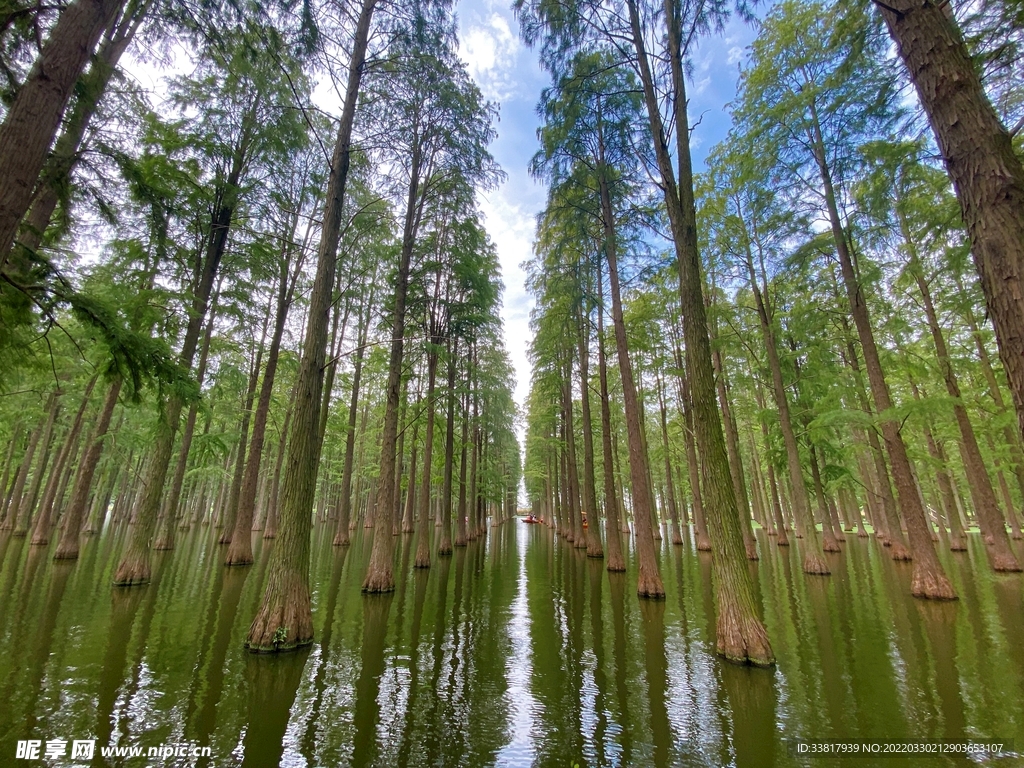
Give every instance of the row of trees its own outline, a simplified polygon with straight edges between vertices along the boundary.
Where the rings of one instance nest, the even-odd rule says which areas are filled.
[[[729,10],[720,4],[543,2],[518,3],[525,38],[537,47],[553,81],[541,100],[544,127],[533,170],[551,184],[529,273],[537,303],[525,474],[530,500],[567,539],[622,571],[622,532],[634,535],[641,598],[664,595],[655,552],[665,522],[676,545],[692,521],[696,549],[712,551],[718,653],[734,660],[765,665],[774,661],[745,560],[758,558],[754,521],[781,547],[800,538],[805,573],[826,576],[847,532],[867,535],[866,522],[895,559],[912,561],[912,593],[926,599],[957,597],[936,553],[938,533],[952,550],[965,549],[964,531],[977,524],[995,571],[1021,571],[1006,525],[1018,539],[1024,492],[1024,454],[1008,400],[1022,416],[1016,325],[1021,319],[1019,268],[1023,262],[1021,156],[1003,122],[1019,117],[1021,86],[1004,75],[1018,67],[1020,26],[996,28],[992,12],[964,18],[970,50],[947,3],[899,7],[783,0],[755,22],[758,34],[741,74],[731,133],[708,157],[706,174],[693,175],[684,71],[706,32],[723,24]],[[907,103],[908,72],[936,134],[939,151],[927,140],[919,111]],[[993,359],[984,314],[992,318],[1003,369]],[[891,59],[884,21],[907,67]],[[972,254],[981,280],[967,266]]]
[[[512,371],[501,337],[499,263],[475,205],[475,193],[502,175],[487,151],[495,115],[455,56],[455,17],[449,2],[280,5],[77,2],[55,14],[31,3],[4,18],[4,70],[9,82],[0,149],[5,176],[3,215],[14,222],[4,241],[0,296],[4,456],[0,535],[30,536],[33,546],[54,542],[54,558],[75,559],[84,534],[122,525],[127,535],[114,583],[127,588],[151,580],[153,549],[173,549],[178,532],[200,524],[218,527],[227,567],[253,563],[252,531],[277,540],[270,556],[266,592],[247,641],[252,651],[282,651],[312,642],[308,550],[313,522],[335,526],[334,544],[344,546],[360,523],[375,533],[365,590],[391,590],[394,541],[417,547],[416,566],[429,567],[433,553],[445,555],[512,514],[520,475]],[[135,36],[172,53],[187,44],[197,49],[193,71],[169,79],[166,98],[157,104],[116,67]],[[39,127],[50,102],[32,90],[40,77],[57,89],[51,59],[72,70],[39,164],[17,128],[25,118]],[[333,119],[311,97],[316,76],[334,78],[342,112]],[[31,65],[33,29],[44,42]],[[23,176],[26,200],[14,194]],[[81,37],[61,37],[69,24]]]

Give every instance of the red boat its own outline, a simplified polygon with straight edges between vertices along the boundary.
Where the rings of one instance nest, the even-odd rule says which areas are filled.
[[[524,523],[533,524],[538,524],[542,522],[539,518],[531,514],[526,516],[523,520]]]

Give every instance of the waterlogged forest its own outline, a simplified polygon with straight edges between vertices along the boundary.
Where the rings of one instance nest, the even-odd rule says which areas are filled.
[[[457,8],[448,0],[12,1],[0,10],[0,764],[349,765],[844,765],[856,753],[862,764],[1014,765],[1024,752],[1024,535],[1024,10],[1019,1],[788,0],[751,5],[675,0],[516,0],[509,12],[541,74],[528,172],[543,193],[532,246],[507,262],[483,212],[509,180],[492,153],[505,112],[474,80]],[[709,147],[693,99],[706,88],[700,63],[739,23],[753,42],[729,58],[733,95]],[[528,362],[518,360],[503,320],[529,312]]]

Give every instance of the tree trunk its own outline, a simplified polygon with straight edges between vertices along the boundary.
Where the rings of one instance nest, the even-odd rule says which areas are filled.
[[[68,460],[78,449],[78,440],[92,393],[99,375],[95,373],[88,383],[80,405],[53,469],[35,524],[31,541],[32,545],[48,545],[51,523],[51,515],[55,502],[60,504],[60,498],[57,494]]]
[[[278,292],[273,331],[259,396],[253,420],[253,429],[248,452],[248,460],[240,489],[235,528],[225,560],[225,565],[244,565],[253,563],[251,534],[269,411],[280,353],[281,342],[297,279],[303,261],[301,249],[294,268],[294,272],[288,272],[291,265],[291,245],[286,241],[281,250]],[[295,233],[298,217],[297,213],[292,216],[287,241],[291,240]]]
[[[947,3],[894,0],[891,4],[876,1],[930,121],[956,193],[972,245],[972,251],[1017,412],[1020,432],[1024,433],[1024,166],[1014,149],[1010,134],[1000,121],[985,92],[978,69],[956,25],[951,7]]]
[[[316,275],[311,293],[306,332],[296,385],[294,416],[282,497],[281,538],[269,556],[267,584],[261,605],[249,630],[246,647],[253,651],[273,652],[292,649],[310,644],[313,638],[309,585],[310,518],[321,446],[317,438],[325,361],[325,346],[342,220],[342,211],[349,168],[351,135],[372,16],[377,0],[363,0],[356,25],[344,104],[331,163]]]
[[[459,467],[459,493],[458,498],[455,546],[462,547],[467,546],[469,538],[469,528],[473,529],[474,535],[477,527],[475,516],[472,522],[468,521],[467,496],[467,459],[470,417],[469,408],[470,388],[467,388],[463,400],[463,413],[461,435],[461,445]]]
[[[728,386],[720,351],[716,349],[712,352],[713,368],[716,374],[716,386],[725,432],[727,455],[736,503],[739,524],[747,559],[758,560],[756,544],[751,531],[750,511],[745,486],[745,481],[737,431],[729,401]]]
[[[781,503],[775,470],[771,461],[766,461],[769,489],[771,496],[770,503],[775,520],[776,532],[776,546],[790,546],[787,530],[787,526]],[[765,403],[761,384],[757,382],[755,391],[759,410],[764,414],[765,408]],[[769,446],[769,434],[766,422],[763,416],[759,419],[762,436],[765,446]],[[797,461],[797,472],[802,482],[802,474]],[[784,387],[782,392],[784,400],[786,397]],[[824,563],[823,558],[817,556],[820,561]]]
[[[996,571],[1019,572],[1021,567],[1011,547],[1005,526],[974,430],[961,397],[961,393],[933,302],[930,289],[905,220],[901,213],[900,219],[904,240],[909,256],[909,266],[921,294],[938,364],[949,396],[952,400],[955,419],[960,433],[959,447],[975,512],[978,518],[991,567]]]
[[[583,474],[582,503],[584,512],[587,516],[587,527],[585,533],[587,556],[591,558],[604,558],[604,553],[600,533],[600,519],[597,502],[595,480],[595,462],[591,410],[590,405],[590,375],[589,371],[590,353],[590,321],[589,314],[580,313],[578,317],[578,348],[580,363],[581,414],[583,438]],[[589,269],[586,290],[591,292]]]
[[[988,385],[990,395],[1000,412],[1005,411],[1005,403],[991,364],[989,354],[979,327],[970,306],[966,305],[964,309],[964,313],[978,350],[982,371]],[[1020,434],[1007,425],[1003,432],[1005,442],[1010,448],[1012,460],[1012,467],[1022,499],[1024,499],[1024,452],[1022,448]],[[965,293],[960,277],[956,275],[957,285],[961,293]]]
[[[602,168],[600,176],[602,217],[605,237],[605,253],[608,265],[612,303],[612,316],[623,391],[624,407],[627,425],[633,518],[636,529],[637,554],[639,567],[637,592],[641,597],[664,598],[665,592],[658,566],[652,526],[652,512],[653,500],[649,485],[648,459],[644,447],[637,394],[629,352],[623,315],[617,260],[615,222],[607,180]]]
[[[423,454],[423,464],[419,504],[420,508],[418,520],[417,545],[414,568],[429,568],[431,564],[429,540],[430,534],[430,513],[433,451],[435,415],[434,395],[436,382],[437,354],[435,346],[428,350],[427,370],[426,419],[425,440]]]
[[[350,400],[340,503],[336,534],[333,542],[333,546],[348,546],[350,542],[349,527],[352,504],[352,487],[353,465],[355,450],[356,424],[363,363],[374,292],[371,288],[364,316],[363,307],[360,308],[360,329],[357,340],[354,365],[352,390]]]
[[[571,371],[571,358],[567,358],[564,366],[561,386],[562,394],[563,440],[565,445],[566,469],[565,475],[572,536],[567,538],[577,548],[585,548],[587,545],[583,527],[582,512],[580,507],[579,478],[574,424]]]
[[[700,444],[704,460],[701,464],[703,500],[712,547],[713,590],[717,599],[716,652],[730,660],[758,665],[774,665],[774,658],[764,625],[758,614],[753,581],[747,566],[720,415],[715,403],[715,386],[703,293],[703,281],[698,244],[685,84],[682,66],[682,43],[676,4],[665,0],[667,37],[673,101],[672,106],[680,176],[677,182],[662,118],[636,0],[626,0],[647,113],[679,269],[680,304],[686,348],[686,370],[691,388],[696,442]]]
[[[76,82],[84,70],[104,30],[108,28],[126,0],[76,0],[62,10],[35,62],[10,106],[0,129],[0,178],[5,179],[0,191],[0,271],[3,271],[20,223],[31,205],[34,192]]]
[[[395,586],[393,571],[393,542],[390,529],[392,511],[394,504],[394,485],[392,481],[396,460],[397,428],[404,347],[407,298],[412,256],[421,209],[417,203],[420,193],[421,150],[418,141],[413,150],[399,267],[395,289],[391,349],[385,397],[385,410],[381,441],[380,479],[378,484],[374,523],[374,535],[370,559],[362,587],[364,592],[372,593],[393,591]]]
[[[180,394],[174,392],[159,407],[155,446],[148,466],[136,523],[131,530],[124,553],[115,573],[114,584],[118,586],[131,586],[146,583],[151,579],[150,548],[157,522],[175,437],[184,403]],[[213,287],[227,244],[240,190],[240,183],[251,145],[250,136],[255,118],[251,111],[243,116],[243,129],[233,150],[230,170],[218,197],[219,207],[215,209],[206,243],[205,256],[197,266],[196,287],[179,358],[182,368],[191,369],[199,341],[200,332],[209,309]]]
[[[415,529],[415,503],[416,499],[415,488],[417,473],[419,422],[417,417],[413,434],[410,467],[405,507],[402,524],[402,533],[413,533]]]
[[[682,351],[676,348],[676,369],[681,372],[676,378],[678,386],[679,409],[683,412],[683,442],[686,448],[686,467],[690,483],[690,492],[693,496],[693,525],[698,552],[711,552],[711,540],[708,536],[708,530],[704,515],[704,500],[700,485],[700,463],[697,457],[697,447],[694,441],[693,422],[693,407],[690,403],[690,387],[684,371]]]
[[[875,343],[864,295],[855,272],[844,229],[840,219],[829,168],[825,163],[824,146],[814,117],[815,155],[821,176],[833,236],[849,303],[863,352],[871,390],[875,403],[892,469],[903,519],[906,523],[913,562],[911,591],[914,596],[929,599],[956,599],[956,594],[936,555],[931,536],[932,532],[917,492],[909,459],[899,426],[892,414],[893,405]]]
[[[447,412],[445,442],[444,470],[442,490],[442,522],[438,546],[438,556],[448,556],[452,554],[452,502],[454,451],[454,425],[457,400],[455,390],[458,348],[457,339],[449,343],[448,352],[448,367],[447,390],[448,403]]]
[[[667,416],[662,378],[659,373],[657,381],[662,439],[666,479],[666,489],[669,512],[672,528],[672,544],[678,546],[683,544],[675,493],[671,461],[667,422]]]
[[[60,409],[60,402],[61,392],[57,389],[50,397],[47,419],[39,444],[40,451],[29,489],[21,500],[16,513],[14,529],[12,535],[16,537],[22,537],[27,536],[36,502],[49,460],[51,443],[55,425]]]
[[[819,517],[821,521],[823,537],[823,551],[837,553],[842,550],[838,543],[834,524],[831,516],[821,478],[816,449],[813,443],[809,441],[810,464],[812,473],[812,480],[818,507]]]
[[[168,495],[161,508],[154,550],[169,550],[174,548],[174,523],[178,516],[178,509],[198,412],[199,404],[197,400],[190,405],[180,443],[178,459]],[[210,317],[206,324],[206,329],[201,347],[197,373],[197,386],[201,387],[204,382],[217,307],[217,301],[220,291],[219,284],[211,301]],[[209,419],[205,428],[209,430]]]
[[[615,486],[615,474],[613,458],[606,352],[605,347],[604,318],[603,278],[601,274],[599,256],[598,261],[598,307],[597,311],[598,363],[600,387],[600,397],[603,473],[603,486],[605,513],[605,537],[607,548],[607,571],[612,572],[624,572],[625,568],[621,539],[618,501]]]
[[[41,174],[29,212],[22,222],[18,239],[20,247],[30,254],[38,250],[55,211],[62,197],[66,197],[71,175],[79,159],[81,146],[87,130],[123,54],[132,41],[152,3],[148,0],[133,0],[124,4],[124,12],[103,38],[88,70],[76,87],[77,98]]]
[[[911,561],[911,553],[904,543],[900,522],[893,496],[884,456],[875,427],[870,427],[865,430],[875,472],[875,486],[881,509],[875,520],[877,537],[881,538],[884,546],[890,547],[892,559],[899,561]],[[861,371],[853,341],[847,336],[848,363],[854,374],[854,385],[861,408],[866,413],[872,413],[861,377]],[[845,332],[848,328],[846,316],[841,318]]]
[[[748,253],[747,266],[758,315],[772,379],[772,391],[779,417],[779,426],[782,433],[788,468],[790,497],[797,536],[804,538],[804,572],[813,575],[829,575],[830,571],[823,557],[810,509],[810,505],[801,466],[799,449],[790,413],[787,391],[784,382],[772,319],[769,315],[760,283],[754,271],[752,256]]]

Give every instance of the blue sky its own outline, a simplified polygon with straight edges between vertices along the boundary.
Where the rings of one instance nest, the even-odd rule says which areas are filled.
[[[486,97],[500,104],[498,135],[490,150],[509,178],[499,189],[480,195],[480,203],[488,231],[497,247],[502,266],[505,287],[503,315],[507,345],[517,371],[516,401],[522,406],[529,391],[530,367],[527,355],[530,337],[528,322],[532,303],[524,285],[524,274],[519,265],[530,258],[536,217],[543,207],[546,193],[542,184],[529,177],[528,163],[538,148],[536,133],[539,122],[535,109],[542,90],[550,82],[539,66],[536,53],[520,41],[518,26],[507,0],[461,0],[458,9],[460,24],[460,54]],[[721,33],[705,39],[693,59],[693,72],[689,84],[691,122],[701,121],[692,134],[691,149],[698,170],[702,169],[707,151],[725,135],[731,122],[725,107],[735,96],[739,65],[754,34],[753,28],[734,18]]]

